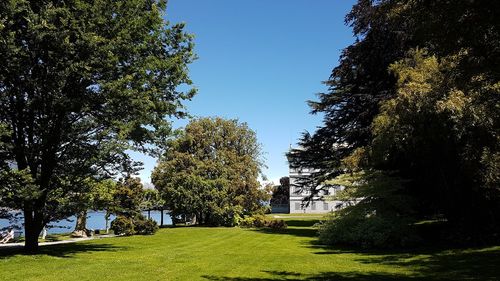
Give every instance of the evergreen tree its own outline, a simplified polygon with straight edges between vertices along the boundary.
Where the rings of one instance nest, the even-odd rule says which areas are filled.
[[[306,133],[300,141],[301,149],[294,150],[289,154],[292,165],[310,167],[317,169],[310,179],[304,178],[301,183],[306,186],[312,182],[313,188],[346,173],[363,171],[362,175],[390,175],[403,181],[397,194],[410,197],[416,203],[414,220],[443,215],[448,221],[466,231],[478,229],[477,234],[482,236],[498,231],[500,214],[500,185],[498,167],[500,119],[499,97],[500,65],[500,23],[497,16],[500,12],[500,2],[483,0],[467,1],[423,0],[399,1],[385,0],[381,1],[359,0],[346,18],[358,40],[343,51],[339,66],[334,69],[327,83],[329,91],[319,96],[319,100],[310,103],[314,113],[324,113],[324,125],[313,134]],[[378,192],[374,186],[370,192]],[[380,188],[381,194],[388,189]]]

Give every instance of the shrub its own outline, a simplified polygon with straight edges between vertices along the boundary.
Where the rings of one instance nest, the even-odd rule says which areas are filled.
[[[113,230],[115,234],[120,235],[125,235],[127,236],[137,234],[145,235],[150,234],[154,234],[159,228],[156,222],[151,219],[146,219],[143,215],[138,215],[132,218],[123,215],[119,215],[116,219],[112,221],[111,225],[111,229]]]
[[[111,223],[111,228],[117,236],[118,235],[125,235],[127,236],[135,234],[134,224],[131,218],[123,216],[117,216]]]
[[[266,221],[266,227],[268,227],[272,229],[277,230],[286,229],[287,227],[287,225],[285,221],[284,220],[270,219]]]
[[[240,227],[249,228],[254,227],[254,224],[255,218],[251,216],[247,217],[244,217],[244,218],[240,220],[239,225]]]
[[[151,219],[146,219],[143,217],[138,217],[134,222],[135,233],[137,234],[146,235],[150,235],[156,233],[156,232],[159,228],[158,224],[153,220]]]
[[[261,228],[266,227],[277,230],[278,229],[285,229],[287,228],[287,224],[282,220],[271,219],[266,217],[263,215],[253,215],[255,216],[246,217],[241,220],[239,224],[240,227],[250,227]]]
[[[364,248],[386,248],[411,246],[419,242],[420,238],[416,235],[409,219],[395,216],[379,216],[374,214],[369,216],[355,213],[350,213],[345,209],[331,214],[329,218],[319,226],[319,237],[321,242],[328,245],[347,245],[360,246]]]
[[[241,222],[243,218],[239,214],[235,213],[237,214],[234,214],[232,218],[232,222],[231,226],[236,226],[240,225]]]
[[[254,227],[261,228],[266,226],[266,217],[263,215],[255,215],[253,216],[254,220]]]

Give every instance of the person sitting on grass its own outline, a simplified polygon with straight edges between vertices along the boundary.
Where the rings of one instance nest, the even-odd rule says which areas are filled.
[[[8,242],[10,240],[14,238],[14,232],[13,228],[9,228],[9,230],[5,236],[3,236],[1,241],[0,242],[0,243],[4,244]]]

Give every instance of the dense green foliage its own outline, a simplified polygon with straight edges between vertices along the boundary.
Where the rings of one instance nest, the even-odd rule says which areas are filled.
[[[500,1],[385,0],[379,1],[359,0],[346,18],[357,37],[356,42],[344,50],[338,67],[334,69],[328,82],[329,92],[319,95],[319,100],[310,103],[314,113],[324,113],[324,125],[313,134],[305,134],[300,143],[302,148],[293,151],[289,155],[293,165],[310,167],[317,170],[312,177],[302,179],[302,184],[311,184],[315,187],[325,183],[344,173],[356,173],[350,176],[357,179],[348,188],[355,192],[344,191],[345,200],[361,199],[360,205],[333,216],[332,221],[347,219],[357,226],[347,223],[350,227],[361,229],[371,221],[396,225],[405,224],[410,228],[411,222],[443,216],[454,229],[450,232],[461,231],[463,240],[483,240],[486,236],[493,239],[500,230],[500,171],[498,167],[500,151],[500,48],[500,23],[496,17],[500,12]],[[382,182],[389,177],[399,183],[395,189],[391,182],[359,188],[374,181],[373,176],[379,176]],[[359,242],[377,232],[364,231],[365,235]],[[386,207],[409,206],[411,210]]]
[[[276,186],[273,186],[272,195],[270,202],[271,205],[276,204],[289,204],[290,190],[290,181],[289,177],[283,177],[281,178],[280,179],[280,184]]]
[[[116,189],[113,194],[113,202],[111,208],[111,212],[117,215],[120,215],[128,217],[133,217],[141,213],[141,207],[144,197],[144,189],[142,184],[140,178],[135,178],[129,177],[124,179],[120,179],[117,183]]]
[[[132,218],[120,215],[119,214],[111,223],[111,228],[116,235],[125,235],[127,236],[135,234],[135,230],[134,225]]]
[[[118,215],[111,223],[111,228],[116,235],[123,235],[128,236],[132,235],[137,234],[143,235],[154,234],[159,228],[157,224],[154,220],[146,218],[140,214],[138,214],[133,217],[130,217],[122,215]]]
[[[150,211],[164,205],[157,190],[149,189],[144,188],[139,178],[134,178],[128,177],[117,181],[109,179],[92,183],[92,187],[90,192],[82,194],[82,198],[78,202],[81,206],[81,210],[77,215],[77,221],[75,229],[75,235],[79,235],[82,231],[89,232],[86,227],[86,222],[87,210],[105,210],[106,229],[108,229],[108,222],[111,214],[126,218],[131,221],[137,231],[130,231],[130,234],[146,232],[152,232],[156,223],[145,219],[141,214],[141,211],[146,210]],[[141,231],[137,230],[139,225],[143,227],[149,231]]]
[[[263,203],[268,196],[265,190],[261,189],[258,181],[261,171],[261,148],[257,141],[256,134],[244,123],[239,123],[235,120],[226,120],[219,118],[204,118],[191,121],[180,136],[168,143],[167,149],[152,174],[152,182],[159,191],[165,201],[166,206],[174,219],[179,216],[193,220],[199,224],[231,226],[237,224],[238,219],[245,215],[263,211]]]
[[[284,218],[290,227],[280,232],[261,229],[185,227],[160,229],[155,236],[137,236],[99,239],[79,243],[42,247],[37,257],[22,255],[17,252],[0,251],[0,279],[14,281],[93,280],[97,279],[108,280],[226,280],[230,281],[327,280],[403,281],[426,280],[499,280],[498,265],[500,261],[500,247],[495,247],[464,249],[444,249],[440,248],[416,249],[409,251],[357,251],[353,249],[325,248],[318,245],[315,240],[316,230],[311,226],[318,221],[305,216]]]
[[[321,225],[319,230],[321,242],[327,244],[339,244],[359,246],[367,248],[372,247],[400,247],[413,246],[421,240],[415,232],[415,203],[412,198],[404,193],[404,182],[396,177],[378,172],[369,172],[364,171],[351,174],[343,174],[328,184],[342,185],[345,189],[336,192],[334,199],[344,201],[347,207],[332,213]]]
[[[93,186],[91,193],[92,197],[90,203],[90,209],[97,210],[104,210],[105,212],[106,228],[106,232],[109,228],[109,221],[114,205],[114,195],[116,191],[117,186],[118,186],[116,181],[109,179],[98,182],[98,183]]]
[[[178,85],[191,84],[187,74],[187,66],[194,58],[192,51],[192,37],[184,32],[182,24],[169,26],[163,18],[166,0],[125,0],[121,1],[99,0],[92,1],[76,0],[63,1],[49,0],[34,1],[22,0],[0,1],[0,147],[0,165],[2,180],[11,182],[22,174],[22,181],[27,180],[32,184],[16,190],[11,187],[25,184],[0,185],[0,206],[24,210],[26,241],[26,248],[36,251],[38,235],[46,223],[67,217],[77,212],[78,206],[74,204],[90,187],[84,183],[88,177],[103,178],[113,176],[116,172],[131,171],[136,167],[126,153],[127,148],[153,153],[155,148],[170,134],[169,116],[184,117],[181,101],[192,98],[194,90],[179,91]]]
[[[154,234],[159,228],[158,224],[154,220],[150,218],[146,218],[142,216],[140,217],[134,221],[134,224],[135,234],[146,235]]]
[[[161,209],[164,205],[165,204],[158,190],[154,189],[144,189],[143,192],[143,198],[141,206],[142,211],[143,210],[157,210]]]
[[[113,205],[113,195],[117,186],[116,182],[111,179],[98,180],[94,178],[87,178],[85,181],[87,188],[83,192],[79,192],[72,203],[74,205],[73,209],[79,210],[76,214],[76,222],[74,232],[74,236],[85,236],[91,232],[87,227],[87,210],[102,210],[106,211],[105,217],[106,221],[106,229],[108,229],[109,223],[110,209]]]
[[[136,234],[154,234],[158,229],[157,223],[154,220],[145,218],[141,213],[144,204],[145,194],[150,193],[145,190],[144,189],[139,178],[133,178],[130,177],[119,180],[113,194],[113,200],[109,210],[112,213],[118,216],[111,222],[111,229],[117,234],[131,235]]]

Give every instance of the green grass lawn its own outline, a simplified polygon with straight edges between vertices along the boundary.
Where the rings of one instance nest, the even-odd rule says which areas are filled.
[[[325,248],[315,243],[316,230],[311,227],[315,220],[287,218],[289,229],[279,232],[233,228],[218,228],[186,227],[161,229],[155,236],[142,236],[111,238],[41,248],[41,254],[32,256],[23,255],[16,251],[0,251],[0,280],[180,280],[259,280],[462,280],[500,280],[500,246],[487,248],[444,250],[433,249],[413,251],[383,251],[367,252],[345,249]]]

